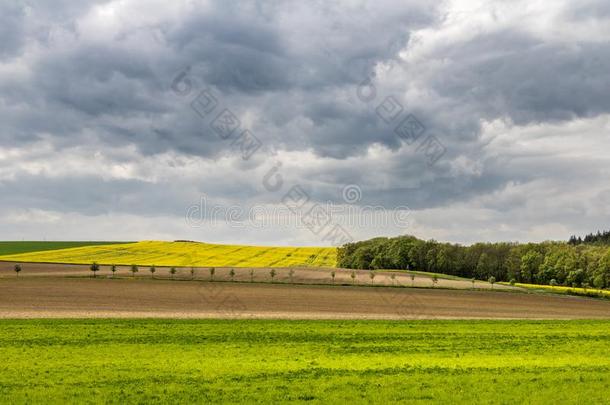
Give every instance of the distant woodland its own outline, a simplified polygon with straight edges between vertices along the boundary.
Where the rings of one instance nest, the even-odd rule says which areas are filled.
[[[338,249],[338,266],[346,268],[363,269],[393,269],[418,270],[486,280],[493,276],[498,281],[510,281],[524,283],[551,284],[580,287],[610,288],[610,232],[599,232],[583,237],[572,236],[568,242],[518,243],[479,243],[469,246],[419,239],[413,236],[403,236],[391,238],[379,238],[347,244]]]

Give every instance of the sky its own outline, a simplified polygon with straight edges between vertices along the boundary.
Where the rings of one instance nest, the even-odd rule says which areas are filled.
[[[469,244],[478,241],[519,241],[566,240],[570,235],[610,228],[610,4],[607,0],[499,1],[216,1],[192,0],[48,1],[0,1],[0,240],[186,240],[269,245],[332,245],[379,236],[411,234],[421,238]]]

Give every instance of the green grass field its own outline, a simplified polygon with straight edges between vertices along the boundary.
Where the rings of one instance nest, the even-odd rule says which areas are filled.
[[[59,241],[0,241],[0,255],[13,255],[34,252],[47,251],[61,249],[91,246],[128,243],[126,242],[81,242]]]
[[[610,321],[424,321],[402,322],[377,321],[124,320],[11,320],[0,322],[0,403],[26,403],[104,402],[115,403],[285,403],[293,401],[315,403],[431,403],[607,403],[610,384]]]

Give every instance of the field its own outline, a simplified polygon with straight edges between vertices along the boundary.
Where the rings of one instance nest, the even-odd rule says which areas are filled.
[[[610,378],[610,300],[546,293],[522,287],[489,283],[418,272],[334,269],[335,249],[314,248],[273,248],[215,245],[184,242],[143,242],[128,244],[80,247],[2,256],[0,272],[0,403],[289,403],[560,403],[565,404],[606,403]],[[88,265],[95,260],[103,265],[93,278]],[[18,275],[10,258],[22,261],[22,271]],[[141,265],[137,273],[130,272],[132,262]],[[149,271],[152,264],[158,265],[154,274]],[[110,263],[119,265],[112,274]],[[178,267],[174,275],[168,266]]]
[[[83,264],[95,262],[102,264],[130,265],[135,264],[145,266],[157,265],[164,266],[268,267],[309,266],[335,267],[336,263],[336,249],[320,247],[272,247],[212,244],[193,242],[171,242],[145,241],[134,243],[79,247],[66,249],[5,255],[0,256],[0,260],[25,262]]]
[[[68,402],[113,403],[285,403],[289,402],[328,403],[562,403],[607,403],[610,384],[610,324],[606,321],[418,321],[404,322],[382,321],[150,320],[11,320],[0,323],[0,403],[64,403]]]
[[[41,265],[41,270],[27,269],[18,277],[8,269],[0,272],[0,318],[70,317],[99,318],[117,317],[122,318],[150,317],[163,318],[263,318],[308,319],[558,319],[600,318],[610,319],[610,301],[553,294],[528,293],[517,289],[500,291],[439,288],[431,288],[432,283],[421,276],[415,281],[426,288],[400,287],[389,278],[379,275],[374,286],[363,270],[353,286],[346,272],[336,271],[348,285],[333,285],[327,269],[299,269],[291,282],[288,269],[274,269],[277,274],[272,283],[268,269],[256,269],[251,280],[247,269],[239,269],[239,280],[231,282],[226,269],[217,269],[213,283],[207,271],[195,272],[193,281],[189,271],[181,271],[173,281],[166,275],[156,273],[154,280],[149,272],[142,271],[133,277],[125,270],[113,280],[108,273],[93,279],[82,266],[68,265]],[[448,283],[460,283],[453,280],[444,280]]]
[[[0,241],[0,255],[13,255],[26,253],[62,249],[89,246],[116,244],[127,243],[125,242],[80,242],[58,241]]]
[[[538,290],[546,292],[562,294],[580,295],[584,295],[597,296],[601,298],[610,298],[610,290],[603,290],[592,288],[585,289],[576,287],[556,286],[543,285],[535,284],[515,283],[514,286],[527,289]]]

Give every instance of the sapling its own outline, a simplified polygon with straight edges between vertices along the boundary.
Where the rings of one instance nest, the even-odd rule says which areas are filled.
[[[94,273],[93,274],[94,279],[96,277],[96,273],[100,270],[99,266],[96,262],[92,262],[94,263],[90,266],[90,270]]]

